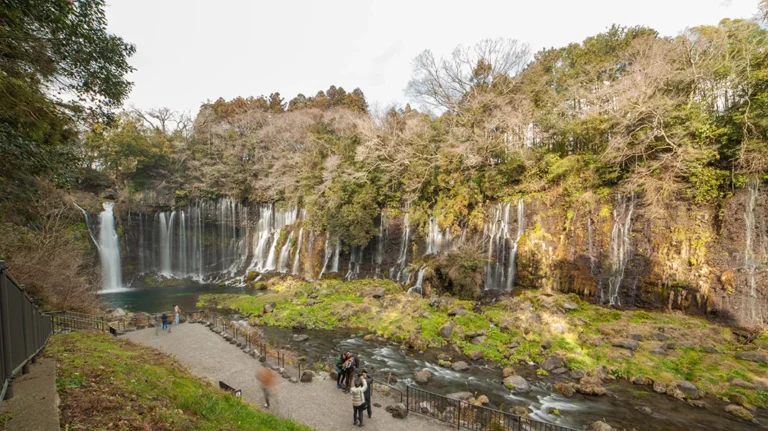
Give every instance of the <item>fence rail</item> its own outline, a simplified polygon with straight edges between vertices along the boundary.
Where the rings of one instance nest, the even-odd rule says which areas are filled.
[[[576,430],[515,415],[498,410],[473,404],[466,401],[450,398],[407,385],[406,390],[406,405],[409,411],[423,414],[455,426],[457,430],[464,429],[479,431],[483,430],[504,431],[576,431]]]
[[[36,356],[43,348],[52,332],[52,323],[51,316],[40,311],[25,292],[25,288],[13,278],[4,262],[0,260],[0,376],[2,380],[2,390],[0,394],[0,402],[13,396],[12,382],[19,373],[25,374],[29,372],[29,362],[36,362]]]
[[[68,311],[57,311],[50,313],[54,332],[90,330],[95,330],[104,332],[109,329],[107,323],[102,315],[93,315]]]

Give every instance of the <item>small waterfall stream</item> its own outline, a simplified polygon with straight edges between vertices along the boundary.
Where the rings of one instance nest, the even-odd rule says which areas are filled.
[[[432,216],[429,220],[426,255],[436,254],[441,252],[446,244],[451,241],[451,233],[449,228],[447,228],[443,231],[441,231],[436,217]]]
[[[417,293],[415,294],[423,295],[423,280],[426,267],[423,266],[418,270],[416,282],[412,287],[408,289],[407,293],[410,294]]]
[[[506,288],[507,274],[507,266],[509,263],[507,251],[509,247],[509,229],[510,203],[503,204],[499,203],[493,213],[485,227],[485,235],[488,241],[488,248],[487,252],[488,262],[486,266],[485,283],[485,289],[502,289]]]
[[[289,235],[285,243],[281,249],[280,256],[278,264],[278,271],[284,274],[288,272],[288,267],[289,257],[294,236],[293,230]]]
[[[518,200],[517,211],[517,232],[515,240],[510,250],[510,254],[508,274],[506,282],[506,290],[511,291],[514,287],[517,275],[517,258],[519,242],[525,232],[525,228],[526,224],[525,219],[525,208],[524,201],[522,198]]]
[[[300,267],[300,260],[303,238],[303,225],[299,231],[298,237],[298,241],[296,250],[294,254],[294,258],[292,266],[292,272],[291,270],[292,275],[298,275]]]
[[[610,305],[621,305],[621,287],[625,272],[626,266],[632,255],[632,251],[630,237],[631,232],[632,216],[634,211],[635,199],[633,192],[628,200],[625,195],[617,195],[616,199],[617,201],[613,214],[613,225],[610,242],[610,255],[611,275],[609,279],[609,301]],[[634,297],[634,292],[629,293]]]
[[[122,279],[122,273],[120,255],[120,246],[115,227],[115,221],[113,211],[114,203],[108,202],[103,204],[104,210],[99,216],[100,225],[99,228],[99,234],[98,249],[100,257],[102,277],[102,289],[101,293],[107,293],[116,292],[124,290]]]
[[[400,246],[400,251],[395,265],[390,272],[393,280],[402,284],[407,283],[409,277],[408,268],[408,252],[410,232],[409,217],[409,206],[406,206],[403,222],[403,233]]]

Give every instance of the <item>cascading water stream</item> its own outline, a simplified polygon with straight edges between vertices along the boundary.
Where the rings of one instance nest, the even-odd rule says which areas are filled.
[[[294,258],[292,268],[292,275],[298,275],[300,268],[300,259],[302,246],[303,236],[303,225],[299,231],[298,238],[298,242],[296,250],[294,254]]]
[[[340,254],[341,243],[339,238],[337,238],[336,241],[336,245],[335,245],[333,258],[331,270],[332,273],[337,273],[339,272],[339,268]]]
[[[115,221],[113,211],[114,203],[103,203],[104,210],[99,217],[100,224],[99,233],[98,249],[100,257],[102,276],[102,291],[99,293],[108,293],[117,292],[125,290],[122,281],[122,273],[120,255],[120,247],[117,233],[115,227]]]
[[[624,195],[617,195],[617,202],[613,214],[613,226],[611,236],[610,247],[611,276],[609,279],[609,301],[610,305],[621,305],[621,287],[625,272],[626,266],[632,255],[631,243],[630,240],[632,217],[634,210],[635,200],[634,193],[631,193],[629,203]],[[634,297],[634,292],[629,293]]]
[[[291,248],[294,235],[294,232],[290,232],[289,236],[284,244],[281,249],[279,261],[278,266],[278,271],[284,274],[288,272],[288,265]]]
[[[416,282],[412,287],[408,289],[407,293],[412,294],[417,293],[415,294],[423,295],[423,280],[426,267],[421,267],[418,272]]]
[[[399,255],[394,268],[389,272],[394,276],[393,280],[402,284],[407,283],[409,276],[407,267],[408,265],[408,251],[410,230],[409,219],[409,211],[410,205],[407,205],[403,221],[403,234],[401,242]]]
[[[442,251],[445,244],[451,242],[451,234],[448,228],[443,231],[441,231],[436,217],[432,216],[429,220],[426,255],[436,254]]]
[[[386,225],[386,212],[380,213],[379,230],[376,239],[376,247],[375,252],[373,258],[373,262],[375,266],[375,278],[382,278],[381,270],[381,266],[383,261],[384,255],[384,251],[387,234]]]
[[[491,218],[485,228],[485,234],[488,238],[488,261],[486,269],[485,289],[501,289],[506,288],[506,283],[508,259],[507,250],[509,246],[509,227],[510,203],[505,204],[498,204],[494,212],[493,218]]]
[[[359,246],[354,246],[350,248],[350,256],[348,269],[347,273],[344,277],[348,280],[356,279],[360,272],[360,267],[362,263],[362,248]]]
[[[517,234],[515,240],[510,249],[510,253],[508,274],[506,282],[506,290],[511,291],[514,287],[517,275],[517,258],[519,242],[525,232],[525,214],[524,212],[525,208],[523,199],[522,198],[518,200],[517,211]]]

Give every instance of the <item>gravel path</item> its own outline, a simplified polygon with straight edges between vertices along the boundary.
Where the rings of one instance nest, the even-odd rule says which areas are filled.
[[[162,332],[158,335],[152,328],[127,333],[124,338],[156,348],[173,355],[194,373],[209,379],[216,387],[220,380],[242,391],[243,399],[261,410],[264,404],[263,395],[255,378],[256,370],[262,366],[259,362],[202,325],[183,323],[172,328],[172,333]],[[312,383],[293,383],[281,378],[273,391],[270,411],[277,415],[295,420],[321,431],[332,431],[358,428],[352,425],[352,406],[350,397],[337,390],[334,381],[316,377]],[[381,408],[373,407],[373,419],[364,418],[364,428],[376,431],[446,431],[449,427],[419,415],[411,414],[405,419],[395,419],[383,409],[394,402],[378,394],[374,394],[372,403],[381,403]]]

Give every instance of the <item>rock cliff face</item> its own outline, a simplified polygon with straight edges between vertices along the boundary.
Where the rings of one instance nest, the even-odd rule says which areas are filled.
[[[718,208],[692,208],[671,202],[662,209],[646,207],[641,195],[582,196],[579,201],[566,205],[556,192],[532,195],[513,202],[489,204],[484,210],[483,227],[441,226],[439,213],[413,223],[407,210],[383,212],[377,219],[378,232],[365,247],[350,247],[319,232],[313,232],[305,222],[307,214],[295,205],[247,203],[226,199],[200,201],[173,209],[166,207],[139,213],[122,208],[121,217],[124,273],[129,281],[143,274],[156,274],[171,278],[191,278],[205,281],[252,280],[258,274],[271,273],[313,278],[333,276],[349,278],[377,277],[394,279],[405,285],[425,284],[423,267],[432,265],[436,257],[468,243],[481,248],[488,258],[484,278],[485,290],[500,291],[528,288],[575,293],[596,303],[624,307],[663,308],[706,314],[739,326],[753,326],[768,323],[768,196],[766,185],[753,181]]]

